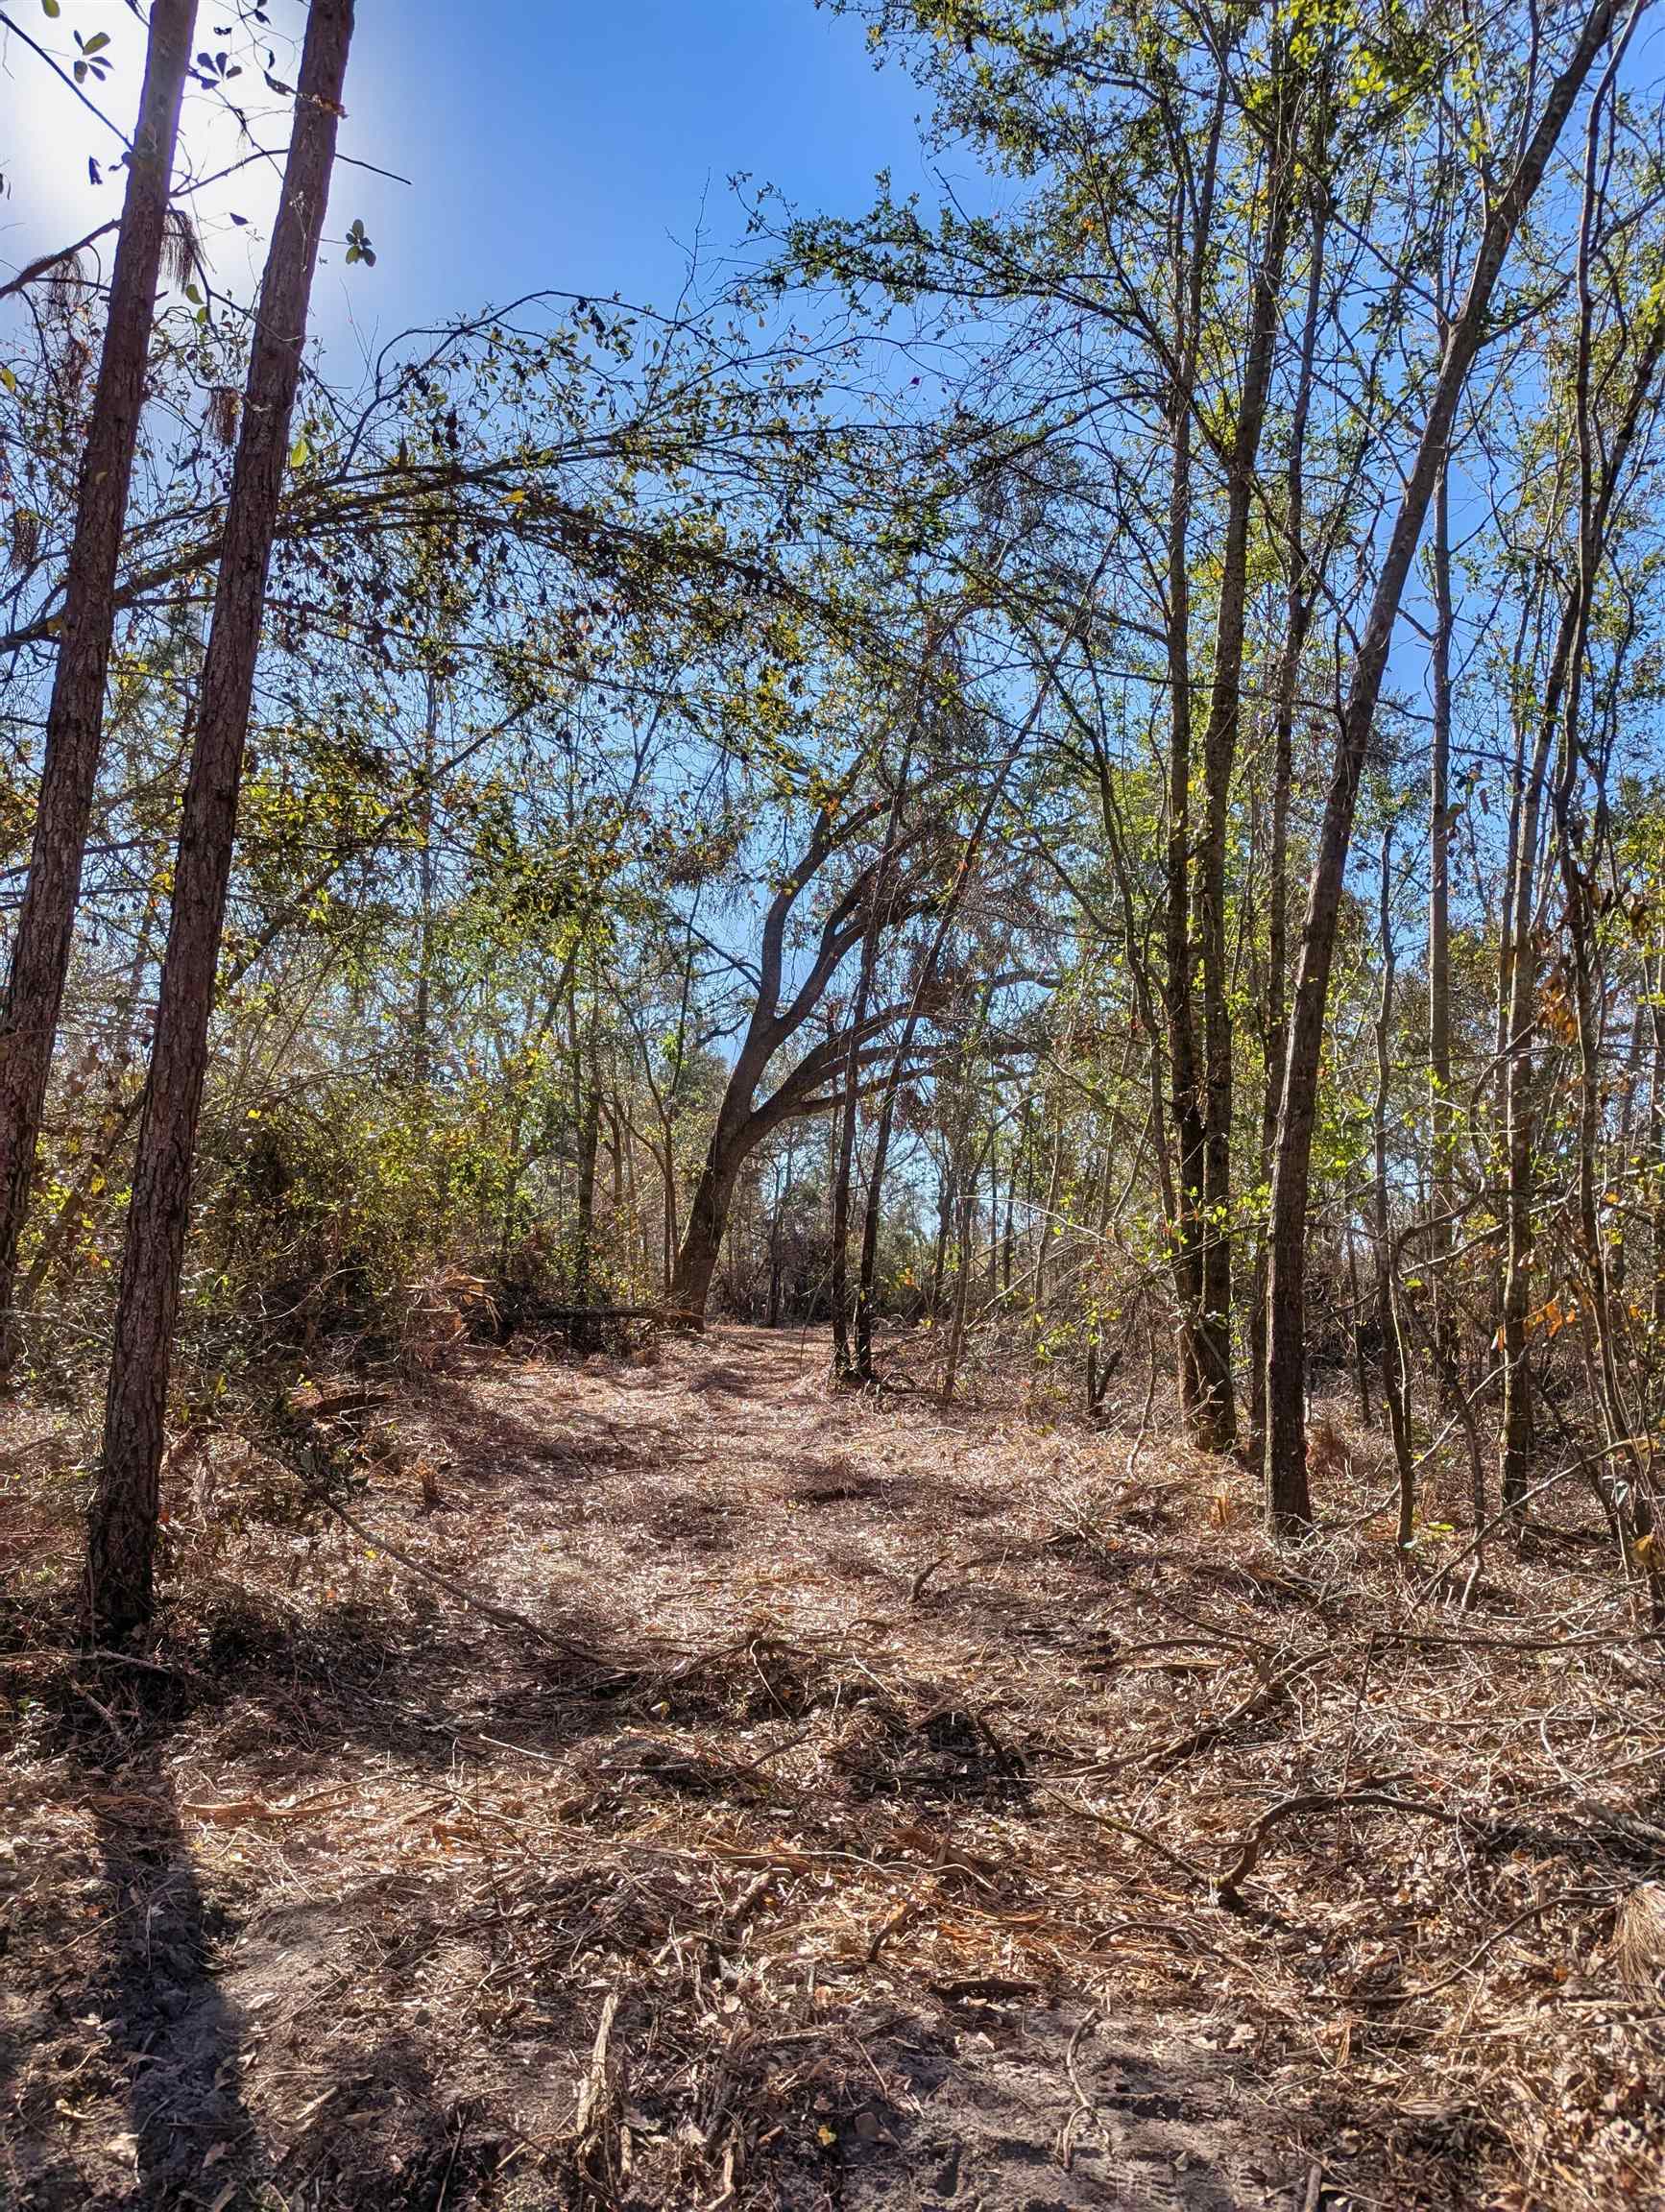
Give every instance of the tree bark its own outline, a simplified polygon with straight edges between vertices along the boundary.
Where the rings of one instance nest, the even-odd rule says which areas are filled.
[[[698,1328],[702,1323],[735,1179],[747,1153],[768,1131],[795,1113],[825,1112],[837,1102],[819,1086],[835,1081],[852,1043],[847,1035],[834,1032],[808,1049],[768,1100],[754,1107],[757,1090],[771,1061],[800,1032],[819,1006],[844,959],[863,939],[870,915],[868,901],[880,861],[858,871],[824,916],[808,968],[788,996],[784,982],[785,934],[796,902],[833,853],[851,845],[884,809],[878,801],[860,804],[839,821],[830,805],[819,810],[805,850],[773,898],[765,915],[756,999],[723,1098],[669,1284],[667,1300],[687,1326]],[[895,1017],[897,1008],[867,1017],[862,1029],[875,1034]],[[904,900],[892,919],[904,919],[915,909],[913,901]],[[836,1179],[836,1149],[829,1157],[829,1185]]]
[[[1360,1287],[1355,1240],[1349,1224],[1346,1239],[1349,1296],[1352,1315],[1351,1326],[1352,1351],[1360,1407],[1361,1426],[1370,1428],[1372,1418],[1369,1393],[1368,1371],[1363,1343],[1363,1295]]]
[[[938,1181],[938,1219],[929,1297],[928,1311],[933,1321],[939,1313],[951,1226],[957,1198],[956,1158],[951,1146],[940,1169]]]
[[[1454,628],[1449,519],[1449,464],[1440,469],[1436,493],[1432,555],[1434,615],[1431,660],[1433,720],[1430,778],[1429,1009],[1429,1078],[1432,1145],[1430,1269],[1434,1289],[1433,1328],[1443,1343],[1449,1340],[1450,1327],[1445,1273],[1451,1252],[1458,1123],[1452,1087],[1450,1012],[1449,856],[1453,817],[1450,808],[1449,776],[1452,719],[1451,661]]]
[[[742,1133],[737,1129],[724,1129],[720,1117],[689,1207],[670,1283],[667,1303],[679,1319],[696,1330],[703,1327],[711,1287],[716,1270],[731,1199],[744,1156]]]
[[[862,1367],[860,1309],[862,1293],[858,1286],[857,1350],[852,1351],[848,1291],[848,1273],[852,1179],[859,1122],[861,1048],[883,920],[883,902],[891,888],[900,814],[911,759],[911,745],[905,748],[891,803],[881,860],[869,887],[869,910],[862,938],[847,1054],[838,1154],[833,1185],[831,1268],[834,1379],[842,1383]]]
[[[156,0],[152,12],[138,121],[131,153],[101,360],[80,481],[30,864],[0,1022],[0,1362],[9,1365],[15,1352],[13,1298],[19,1241],[25,1225],[101,753],[105,695],[113,637],[116,575],[145,387],[148,354],[183,84],[191,57],[197,0]]]
[[[1204,1030],[1202,1205],[1200,1227],[1198,1335],[1204,1397],[1194,1433],[1207,1449],[1229,1451],[1238,1437],[1232,1346],[1231,1156],[1233,1083],[1233,1040],[1226,932],[1226,858],[1230,792],[1239,741],[1253,493],[1270,384],[1291,219],[1287,151],[1279,122],[1269,187],[1271,205],[1263,257],[1252,287],[1248,349],[1232,439],[1210,710],[1204,737],[1205,830],[1199,878],[1198,934]]]
[[[972,1230],[975,1197],[968,1195],[961,1199],[958,1209],[957,1262],[954,1283],[954,1296],[941,1393],[942,1404],[946,1407],[953,1401],[964,1338],[972,1261]],[[975,1191],[975,1171],[970,1180],[970,1189]]]
[[[1287,475],[1288,576],[1284,638],[1275,694],[1273,781],[1267,919],[1267,968],[1263,1021],[1265,1066],[1260,1145],[1260,1182],[1269,1189],[1273,1164],[1287,1017],[1289,893],[1288,854],[1294,721],[1300,664],[1313,613],[1315,595],[1306,543],[1304,447],[1312,397],[1327,232],[1328,204],[1321,190],[1315,195],[1306,301],[1295,399],[1291,421]],[[1269,1251],[1264,1232],[1257,1241],[1250,1319],[1251,1444],[1255,1465],[1264,1460]]]
[[[1650,983],[1652,1040],[1649,1104],[1649,1161],[1652,1183],[1650,1259],[1652,1274],[1651,1315],[1653,1346],[1665,1343],[1665,948],[1656,958]]]
[[[313,0],[308,18],[284,183],[259,300],[182,821],[146,1106],[140,1129],[125,1245],[102,1455],[89,1529],[88,1582],[91,1616],[105,1634],[119,1634],[150,1616],[164,1415],[217,966],[268,573],[317,253],[329,185],[353,15],[352,0]]]
[[[593,1270],[595,1193],[600,1130],[601,1094],[598,1075],[592,1068],[581,1120],[577,1177],[574,1271],[574,1301],[582,1307],[590,1297]]]
[[[1186,193],[1176,187],[1172,229],[1176,275],[1174,373],[1168,400],[1171,445],[1167,552],[1166,658],[1170,722],[1165,873],[1163,993],[1170,1086],[1169,1111],[1175,1142],[1174,1212],[1169,1223],[1178,1316],[1179,1386],[1183,1416],[1194,1438],[1208,1449],[1222,1379],[1210,1368],[1218,1344],[1205,1331],[1201,1237],[1206,1133],[1194,1017],[1191,805],[1193,714],[1190,645],[1193,433],[1203,280],[1225,89],[1223,81],[1215,110],[1195,219],[1188,235],[1185,223]]]
[[[1373,1199],[1378,1328],[1381,1335],[1381,1373],[1398,1484],[1397,1543],[1403,1551],[1413,1541],[1414,1476],[1412,1454],[1409,1360],[1400,1321],[1390,1224],[1388,1166],[1388,1112],[1391,1073],[1390,1048],[1396,966],[1390,910],[1392,830],[1388,829],[1382,838],[1379,916],[1382,982],[1375,1027],[1377,1084],[1373,1105]]]

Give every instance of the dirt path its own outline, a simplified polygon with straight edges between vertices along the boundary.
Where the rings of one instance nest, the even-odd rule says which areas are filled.
[[[644,1365],[487,1358],[397,1394],[353,1428],[354,1517],[439,1575],[531,1617],[564,1650],[471,1614],[328,1519],[297,1520],[285,1471],[228,1445],[179,1492],[173,1605],[155,1667],[82,1667],[42,1647],[15,1651],[0,2031],[1,2200],[22,2206],[548,2206],[1192,2208],[1496,2203],[1497,2129],[1418,2015],[1369,2009],[1384,1974],[1425,1976],[1415,1932],[1444,1863],[1436,1834],[1398,1887],[1320,1826],[1298,1867],[1270,1843],[1245,1915],[1213,1906],[1207,1885],[1266,1802],[1345,1743],[1354,1776],[1370,1773],[1371,1729],[1349,1682],[1316,1666],[1325,1599],[1262,1551],[1219,1467],[1127,1467],[1131,1443],[982,1411],[829,1398],[818,1345],[726,1329]]]

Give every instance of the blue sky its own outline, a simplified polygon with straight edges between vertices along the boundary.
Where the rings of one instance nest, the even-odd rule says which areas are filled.
[[[776,184],[803,206],[853,212],[870,200],[875,171],[890,165],[901,186],[934,190],[918,150],[915,89],[898,70],[874,71],[860,24],[799,0],[360,0],[341,151],[408,176],[408,187],[352,168],[337,171],[330,231],[362,219],[378,252],[376,268],[345,270],[337,252],[320,276],[314,324],[330,350],[385,341],[399,330],[547,285],[669,304],[705,204],[705,233],[715,249],[736,240],[742,223],[727,181],[738,170]],[[119,211],[119,146],[18,41],[0,32],[1,263],[10,269]],[[136,108],[143,34],[124,0],[64,0],[56,22],[44,19],[37,0],[8,0],[17,24],[68,60],[75,36],[107,32],[115,69],[95,96],[126,130]],[[246,176],[213,194],[204,228],[222,281],[245,293],[260,259],[276,179]],[[220,165],[236,146],[236,126],[204,94],[192,93],[183,136],[200,172]],[[278,72],[291,78],[302,0],[270,0]],[[199,43],[244,49],[213,33],[236,20],[229,8],[200,0]],[[102,190],[87,181],[88,154],[109,166]],[[262,143],[280,145],[284,118],[271,114]],[[238,86],[273,108],[247,69]],[[252,217],[247,232],[228,224],[230,208]]]

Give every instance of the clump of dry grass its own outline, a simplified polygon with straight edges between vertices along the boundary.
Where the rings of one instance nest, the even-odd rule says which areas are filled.
[[[1658,1994],[1665,1970],[1665,1885],[1653,1882],[1641,1884],[1619,1904],[1610,1952],[1620,1980],[1627,1987],[1647,1994]]]

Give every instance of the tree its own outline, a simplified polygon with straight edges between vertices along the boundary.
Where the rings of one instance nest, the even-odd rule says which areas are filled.
[[[181,830],[166,954],[125,1241],[101,1459],[89,1527],[88,1586],[92,1617],[108,1634],[120,1633],[148,1618],[152,1606],[155,1536],[170,1359],[189,1213],[194,1155],[244,754],[271,557],[316,260],[326,204],[353,17],[352,0],[313,0],[307,21],[289,156],[258,305]]]
[[[855,799],[841,813],[832,801],[817,809],[806,844],[776,890],[763,916],[755,992],[689,1207],[666,1301],[674,1312],[694,1326],[702,1325],[733,1194],[741,1167],[766,1136],[787,1119],[831,1110],[840,1093],[837,1077],[853,1051],[869,1065],[879,1049],[874,1042],[903,1010],[895,1005],[864,1009],[841,1030],[835,1027],[802,1053],[761,1102],[756,1096],[772,1064],[811,1021],[848,955],[863,942],[878,899],[893,928],[918,911],[919,892],[885,897],[881,880],[925,834],[919,826],[888,835],[881,853],[850,867],[844,884],[827,891],[825,909],[803,972],[788,979],[787,935],[798,906],[812,885],[825,887],[827,874],[889,809],[885,798]]]
[[[1401,601],[1468,376],[1490,330],[1491,304],[1506,260],[1592,69],[1612,36],[1622,12],[1613,0],[1599,0],[1579,22],[1568,59],[1555,77],[1503,188],[1491,199],[1460,307],[1453,317],[1434,379],[1413,464],[1401,495],[1360,640],[1340,724],[1295,972],[1270,1201],[1266,1469],[1267,1521],[1276,1531],[1298,1530],[1312,1522],[1305,1441],[1306,1222],[1313,1139],[1330,976],[1354,813]]]
[[[147,353],[168,216],[170,184],[183,86],[191,60],[196,0],[157,0],[152,10],[138,120],[131,152],[103,347],[77,495],[75,526],[56,631],[60,640],[47,718],[45,751],[30,866],[0,1020],[0,1365],[9,1365],[15,1353],[14,1299],[17,1263],[65,981],[101,750],[106,694],[116,614],[115,585],[146,381]]]

